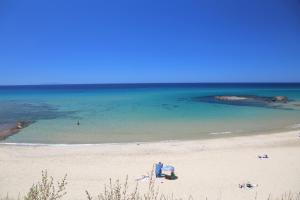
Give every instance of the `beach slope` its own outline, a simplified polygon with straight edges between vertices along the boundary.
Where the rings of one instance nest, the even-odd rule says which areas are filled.
[[[103,190],[104,184],[108,182],[109,178],[124,180],[127,174],[129,178],[129,182],[134,188],[135,179],[150,172],[153,164],[159,161],[175,166],[178,179],[173,181],[158,178],[157,183],[162,193],[173,194],[178,197],[186,198],[192,195],[194,199],[229,200],[242,200],[267,199],[270,194],[274,197],[280,197],[284,192],[300,193],[300,139],[297,131],[273,134],[194,141],[181,141],[146,143],[83,145],[41,145],[29,146],[0,144],[0,195],[4,196],[8,193],[12,197],[24,194],[34,182],[40,179],[41,170],[47,169],[54,178],[61,178],[66,172],[68,176],[68,182],[66,199],[79,200],[85,199],[85,190],[89,190],[91,194],[95,194]],[[251,189],[240,189],[239,184],[248,182],[259,185]],[[259,159],[258,155],[268,154],[269,159]],[[141,187],[147,183],[140,180]]]

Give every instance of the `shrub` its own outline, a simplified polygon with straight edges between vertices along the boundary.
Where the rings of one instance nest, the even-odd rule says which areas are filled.
[[[60,199],[64,196],[66,195],[66,187],[67,183],[66,179],[67,175],[64,176],[60,182],[57,182],[57,187],[55,187],[54,183],[53,178],[52,176],[48,177],[47,169],[46,171],[42,171],[42,180],[37,183],[32,185],[29,191],[25,197],[24,196],[24,200],[56,200]]]
[[[175,200],[174,196],[173,195],[169,196],[164,195],[159,192],[159,188],[155,183],[155,178],[154,174],[152,169],[152,171],[149,176],[147,189],[145,192],[141,193],[138,183],[137,182],[135,186],[131,192],[127,191],[129,190],[128,183],[128,177],[127,175],[124,184],[121,184],[119,180],[112,182],[112,179],[109,180],[109,184],[104,186],[104,191],[101,193],[97,195],[96,199],[99,200]],[[88,200],[93,200],[93,198],[88,191],[86,191],[87,197]],[[191,197],[188,199],[192,199]]]
[[[159,192],[159,187],[155,183],[155,178],[153,170],[149,176],[147,189],[143,192],[140,191],[138,183],[137,182],[135,186],[131,192],[129,192],[128,177],[126,177],[125,181],[122,185],[119,180],[113,182],[111,178],[109,181],[109,184],[104,186],[104,191],[96,196],[95,200],[176,200],[180,200],[172,195],[168,196],[164,194]],[[58,200],[63,198],[67,194],[66,190],[67,180],[66,182],[67,174],[62,178],[60,182],[57,182],[57,186],[54,185],[54,180],[52,176],[48,177],[47,169],[46,171],[42,171],[42,179],[31,187],[25,197],[22,198],[18,197],[17,200]],[[279,198],[274,198],[270,195],[266,200],[300,200],[300,192],[293,195],[290,191],[289,193],[285,193]],[[6,195],[4,198],[0,196],[0,200],[15,200]],[[88,191],[86,191],[87,199],[90,200],[94,200]],[[253,200],[258,200],[257,195]],[[188,200],[194,199],[190,196]]]

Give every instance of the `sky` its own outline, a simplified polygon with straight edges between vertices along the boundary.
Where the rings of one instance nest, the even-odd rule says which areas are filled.
[[[39,84],[100,83],[137,83],[192,82],[300,82],[300,0],[167,0],[88,0],[18,0],[0,0],[0,85]]]

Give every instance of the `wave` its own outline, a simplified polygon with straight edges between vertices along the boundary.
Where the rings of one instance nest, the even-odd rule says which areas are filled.
[[[39,143],[12,143],[0,142],[0,145],[4,145],[17,146],[62,146],[60,147],[69,146],[89,146],[100,145],[98,144],[55,144]]]
[[[51,146],[58,147],[64,147],[81,146],[97,146],[114,145],[118,145],[135,144],[145,144],[150,142],[124,142],[116,143],[118,142],[110,143],[74,143],[63,143],[59,144],[47,143],[22,143],[14,142],[16,143],[10,142],[0,142],[0,147],[1,145],[14,146],[30,146],[34,147],[39,146],[46,146],[53,147]],[[164,142],[172,142],[170,141],[161,141]]]
[[[229,134],[233,133],[229,131],[226,131],[222,132],[216,132],[208,133],[211,135],[220,135]]]

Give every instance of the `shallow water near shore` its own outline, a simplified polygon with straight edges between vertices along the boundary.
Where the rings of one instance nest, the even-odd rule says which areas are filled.
[[[85,144],[92,143],[139,142],[170,140],[183,140],[238,136],[283,130],[290,130],[297,129],[300,122],[300,108],[297,103],[300,99],[300,84],[129,84],[123,85],[69,85],[37,86],[0,86],[0,130],[21,120],[35,121],[31,125],[23,129],[18,133],[0,142],[5,143]],[[249,106],[241,106],[194,101],[194,97],[211,96],[216,95],[234,95],[277,96],[287,96],[293,103],[277,108]],[[76,125],[79,120],[80,125]]]

